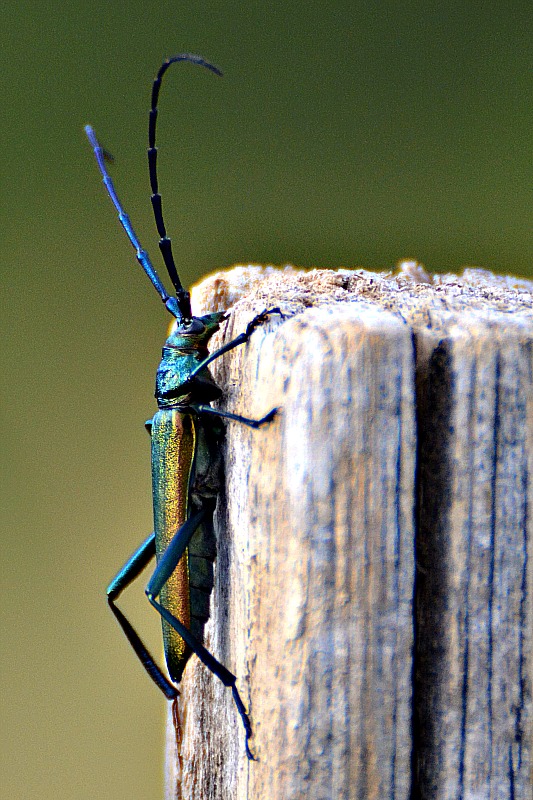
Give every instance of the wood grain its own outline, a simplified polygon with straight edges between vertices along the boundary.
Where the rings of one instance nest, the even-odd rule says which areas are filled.
[[[307,272],[243,267],[210,277],[192,293],[195,314],[235,306],[218,343],[239,334],[256,312],[278,305],[283,312],[255,331],[249,343],[213,363],[213,375],[225,391],[224,408],[256,418],[279,405],[276,420],[257,432],[229,422],[225,446],[225,490],[216,512],[219,547],[207,642],[213,653],[234,672],[252,719],[254,763],[244,757],[243,734],[228,691],[193,658],[181,686],[179,738],[171,718],[168,725],[167,798],[246,800],[426,798],[531,798],[532,683],[531,528],[533,453],[533,285],[472,269],[460,276],[429,276],[416,264],[405,264],[397,275],[344,270]]]

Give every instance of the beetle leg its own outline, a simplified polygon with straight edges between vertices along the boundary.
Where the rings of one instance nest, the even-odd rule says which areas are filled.
[[[127,586],[139,575],[155,554],[155,536],[152,532],[128,560],[113,579],[107,589],[107,596],[110,601],[114,601]]]
[[[235,421],[253,428],[257,428],[271,421],[274,417],[278,410],[278,408],[271,409],[271,411],[259,420],[255,420],[238,415],[229,412],[214,408],[209,405],[195,404],[191,404],[190,407],[198,413],[201,414],[205,413],[212,414],[217,416]]]
[[[212,353],[195,367],[189,374],[184,382],[188,382],[204,369],[212,362],[227,352],[247,342],[252,333],[258,325],[267,320],[270,315],[277,314],[283,318],[284,316],[279,308],[273,308],[264,311],[254,317],[246,327],[246,331],[240,334],[235,338]]]
[[[155,554],[155,536],[152,532],[149,537],[145,540],[121,569],[109,585],[107,591],[107,597],[109,606],[127,638],[146,671],[153,681],[169,700],[176,698],[179,693],[162,672],[133,627],[114,602],[126,587],[135,580]]]
[[[206,515],[207,511],[203,509],[191,517],[179,528],[161,557],[146,589],[146,594],[154,597],[158,596],[163,586],[174,571],[178,563],[182,557],[189,543],[192,536]]]
[[[231,687],[234,700],[245,729],[245,745],[248,759],[255,760],[247,743],[252,734],[251,724],[245,708],[236,686],[236,677],[209,652],[184,624],[155,599],[176,567],[190,541],[193,534],[209,511],[204,508],[184,523],[176,533],[161,558],[145,590],[148,599],[161,616],[179,635],[210,671],[227,687]]]

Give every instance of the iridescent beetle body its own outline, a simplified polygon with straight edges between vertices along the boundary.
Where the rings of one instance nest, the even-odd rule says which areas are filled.
[[[118,213],[119,219],[136,252],[136,257],[168,310],[177,319],[165,344],[156,379],[157,413],[145,424],[151,434],[154,530],[129,559],[110,584],[107,591],[109,605],[148,674],[169,700],[175,701],[179,693],[175,685],[180,681],[187,662],[193,652],[231,691],[246,732],[245,746],[248,757],[253,758],[248,743],[251,733],[250,722],[236,686],[236,677],[203,646],[203,627],[209,615],[209,598],[213,583],[213,562],[217,551],[212,519],[220,484],[222,427],[221,417],[257,428],[273,419],[276,408],[261,419],[253,420],[214,408],[209,404],[223,394],[208,371],[209,364],[230,350],[246,342],[256,327],[279,309],[262,312],[250,321],[244,333],[209,355],[209,341],[227,315],[218,312],[196,317],[192,314],[189,293],[182,287],[174,262],[170,239],[166,234],[157,179],[155,140],[158,96],[163,76],[170,65],[181,60],[202,66],[220,76],[220,70],[198,56],[182,54],[165,61],[154,79],[150,114],[148,157],[153,209],[160,238],[159,246],[176,294],[168,295],[147,253],[142,248],[128,217],[119,200],[105,163],[106,155],[90,125],[85,129],[93,149],[107,191]],[[170,680],[161,671],[133,627],[115,603],[122,590],[138,576],[155,554],[157,566],[146,588],[146,596],[162,617],[165,656]]]
[[[214,508],[219,490],[221,465],[220,447],[223,434],[219,421],[214,418],[203,418],[186,410],[188,396],[174,397],[180,390],[179,382],[207,353],[207,344],[224,317],[220,312],[203,319],[205,329],[200,336],[185,336],[176,328],[166,342],[156,378],[156,393],[159,409],[151,421],[152,481],[156,557],[159,562],[176,532],[191,515],[210,505]],[[209,601],[213,583],[213,562],[216,556],[216,542],[212,525],[212,510],[192,536],[188,546],[174,571],[161,590],[161,604],[185,624],[199,641],[203,643],[203,626],[209,615]],[[180,681],[186,663],[192,652],[173,627],[162,620],[167,671],[174,682]],[[204,375],[198,377],[189,393],[205,402],[220,398],[221,392],[206,368]],[[183,353],[190,349],[192,353],[188,357]]]

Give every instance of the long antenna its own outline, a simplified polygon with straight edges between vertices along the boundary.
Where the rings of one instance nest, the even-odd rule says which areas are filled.
[[[93,148],[95,157],[107,191],[118,213],[119,220],[136,252],[137,259],[169,311],[182,322],[184,318],[177,299],[169,296],[156,271],[152,264],[147,252],[143,250],[129,219],[118,197],[111,178],[105,165],[106,153],[99,143],[92,126],[86,124],[85,131],[90,143]]]
[[[170,278],[175,289],[177,302],[181,317],[185,320],[191,319],[190,296],[181,283],[175,264],[172,251],[171,241],[167,234],[163,218],[161,194],[159,192],[157,176],[157,166],[156,127],[158,111],[157,107],[162,80],[164,75],[171,64],[182,61],[186,61],[206,68],[221,77],[223,73],[215,66],[201,57],[193,54],[183,53],[172,57],[164,61],[153,82],[151,102],[151,109],[149,113],[149,137],[148,158],[150,182],[152,194],[151,199],[157,229],[160,237],[159,246],[163,258]]]

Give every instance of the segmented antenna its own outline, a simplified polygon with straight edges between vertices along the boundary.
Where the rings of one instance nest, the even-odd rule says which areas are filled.
[[[169,296],[156,271],[152,264],[148,254],[142,247],[127,215],[119,199],[105,163],[107,155],[99,143],[92,126],[86,124],[85,131],[93,150],[105,186],[118,214],[119,220],[136,252],[137,259],[165,304],[170,313],[180,320],[184,319],[182,311],[177,299]]]
[[[170,278],[175,289],[178,306],[181,316],[185,320],[191,320],[190,296],[181,283],[175,264],[172,251],[171,240],[167,235],[163,216],[161,195],[158,188],[157,169],[156,127],[158,111],[157,107],[162,80],[164,75],[171,64],[181,61],[185,61],[205,67],[217,75],[222,77],[222,73],[218,68],[201,57],[196,55],[184,53],[172,57],[164,61],[153,82],[151,102],[151,109],[149,113],[149,137],[148,158],[150,182],[152,194],[151,199],[157,229],[160,237],[159,246],[163,258]]]

